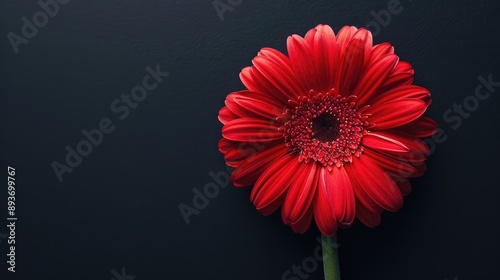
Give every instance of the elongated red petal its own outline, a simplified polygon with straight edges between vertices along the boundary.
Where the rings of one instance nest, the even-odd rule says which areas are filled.
[[[243,68],[239,75],[241,81],[245,86],[248,90],[253,91],[259,92],[261,89],[256,83],[253,78],[252,75],[253,68],[252,66],[248,66],[248,67]]]
[[[360,205],[358,205],[356,211],[356,217],[366,226],[370,228],[373,228],[379,225],[381,221],[381,216],[382,210],[379,206],[377,211],[372,211]]]
[[[299,84],[296,83],[295,77],[290,68],[278,64],[278,62],[272,60],[268,57],[262,56],[258,56],[253,59],[253,63],[255,67],[274,88],[272,92],[269,92],[269,94],[277,94],[284,97],[288,100],[289,99],[295,99],[304,93],[304,91]]]
[[[400,209],[403,202],[401,193],[392,179],[384,170],[365,157],[361,156],[353,161],[353,164],[346,166],[350,179],[356,181],[358,186],[378,205],[382,208],[389,211],[394,212]]]
[[[366,105],[366,101],[370,100],[384,82],[387,79],[397,63],[399,58],[396,55],[390,54],[380,58],[371,65],[368,68],[364,73],[355,91],[354,90],[354,95],[358,96],[357,102],[358,106],[362,106]]]
[[[390,135],[386,135],[386,133],[382,132],[379,133],[373,132],[369,133],[362,138],[362,144],[367,147],[371,148],[375,150],[379,150],[393,152],[406,152],[410,151],[409,148],[402,143],[390,137]]]
[[[337,37],[336,37],[340,53],[340,55],[344,55],[346,49],[348,44],[351,40],[354,35],[358,30],[356,27],[352,26],[345,26],[338,32]]]
[[[315,38],[315,35],[318,31],[317,26],[316,28],[310,29],[306,34],[304,37],[305,42],[311,47],[313,47]]]
[[[334,87],[334,80],[336,73],[339,55],[339,51],[337,49],[337,41],[333,30],[328,25],[319,25],[316,27],[317,31],[314,36],[313,53],[316,73],[315,75],[319,82],[320,87],[315,90],[325,93]]]
[[[275,99],[283,105],[286,106],[288,103],[288,97],[282,94],[279,89],[277,89],[275,85],[270,81],[255,67],[249,67],[249,70],[246,71],[245,76],[240,76],[249,90],[267,95],[270,97]],[[248,81],[246,75],[250,75],[251,78]]]
[[[397,99],[399,100],[390,101],[386,103],[376,106],[371,107],[365,112],[372,115],[369,120],[376,125],[374,130],[380,130],[392,128],[400,126],[408,123],[416,119],[422,115],[425,111],[427,107],[423,101],[414,99]]]
[[[333,210],[333,205],[330,200],[329,196],[328,191],[325,187],[320,181],[313,204],[314,216],[317,225],[322,234],[328,236],[332,236],[336,234],[338,227],[338,223]]]
[[[377,94],[381,94],[392,89],[402,86],[412,84],[414,79],[414,71],[410,63],[403,61],[399,61],[394,70],[387,80],[383,84]]]
[[[318,188],[314,202],[314,215],[319,228],[324,235],[334,235],[338,227],[337,222],[347,225],[350,225],[353,221],[355,217],[355,199],[353,190],[348,176],[344,168],[334,168],[330,173],[324,168],[321,169],[319,176],[319,183]]]
[[[288,37],[287,42],[287,48],[290,59],[290,63],[294,73],[297,79],[303,88],[310,90],[311,89],[315,89],[319,87],[319,83],[315,76],[316,73],[310,69],[314,69],[314,58],[311,47],[303,38],[297,35],[293,35]]]
[[[251,152],[246,150],[237,148],[233,148],[224,153],[224,158],[226,162],[226,164],[232,167],[236,167],[240,165],[241,162],[245,160],[250,156],[252,156]]]
[[[226,105],[229,110],[240,117],[252,117],[272,119],[282,115],[285,109],[281,104],[274,99],[266,95],[250,91],[241,91],[229,94],[226,99]]]
[[[367,156],[376,164],[382,168],[385,169],[388,174],[394,177],[405,178],[413,177],[417,177],[422,174],[419,170],[409,163],[403,160],[396,160],[377,152],[370,149],[365,149],[363,153]]]
[[[249,186],[255,183],[258,178],[266,168],[276,160],[284,156],[289,150],[283,145],[278,145],[259,152],[243,161],[231,174],[231,180],[235,186]]]
[[[302,162],[297,171],[297,175],[290,187],[286,196],[282,209],[282,218],[284,223],[290,225],[297,223],[307,212],[311,206],[315,193],[317,187],[318,177],[316,173],[318,165],[314,162],[309,164]]]
[[[258,56],[268,57],[271,61],[274,61],[277,65],[290,73],[292,72],[292,71],[289,59],[286,55],[275,49],[271,48],[263,48],[259,51]]]
[[[268,120],[257,118],[244,117],[246,118],[239,118],[227,123],[222,129],[222,136],[230,140],[245,142],[266,142],[275,140],[283,138],[283,133],[278,130],[279,128],[274,120]]]
[[[404,99],[418,99],[424,101],[430,98],[430,94],[428,90],[424,88],[418,86],[412,85],[403,86],[391,89],[390,91],[385,92],[374,99],[370,102],[372,107],[376,107],[395,100]]]
[[[302,234],[306,232],[309,227],[312,220],[313,214],[313,210],[310,206],[309,208],[305,214],[297,221],[293,223],[290,224],[294,232]]]
[[[335,81],[335,88],[339,90],[341,95],[346,96],[352,95],[353,91],[359,80],[363,71],[363,66],[366,60],[368,60],[371,52],[372,44],[372,34],[363,28],[357,31],[350,40],[341,54],[338,72]]]
[[[437,133],[438,129],[438,124],[434,120],[429,118],[425,116],[420,117],[414,121],[397,128],[397,129],[412,135],[419,138],[424,138],[429,137]]]
[[[257,210],[261,211],[265,214],[270,214],[275,211],[280,204],[276,205],[275,202],[279,200],[286,192],[294,179],[297,175],[297,170],[300,164],[296,156],[292,155],[287,155],[272,163],[261,175],[256,182],[251,192],[250,199],[254,204]]]
[[[390,43],[386,42],[379,44],[373,46],[371,53],[370,61],[368,65],[365,66],[368,66],[370,65],[377,60],[382,57],[390,54],[394,54],[394,48]]]
[[[236,145],[237,142],[231,141],[224,138],[222,138],[218,143],[219,151],[224,154]]]
[[[353,177],[351,180],[356,201],[356,211],[357,213],[359,207],[365,208],[371,212],[381,212],[384,210],[374,202],[366,193],[363,189],[363,188]],[[347,166],[346,170],[350,169]]]
[[[280,140],[269,142],[252,143],[231,141],[224,138],[223,139],[228,141],[232,143],[231,147],[224,152],[224,158],[226,162],[229,166],[236,167],[243,161],[259,152],[265,150],[263,149],[268,149],[277,145],[283,145],[283,142]]]
[[[402,161],[415,162],[420,162],[426,159],[430,152],[430,150],[426,143],[420,139],[409,134],[398,130],[390,129],[392,130],[381,131],[377,131],[376,133],[385,137],[401,143],[408,148],[408,151],[404,152],[384,150],[380,149],[376,150],[380,153],[396,160]]]
[[[241,161],[247,158],[250,155],[241,155],[241,153],[240,152],[237,156],[237,161],[229,160],[226,158],[231,151],[233,150],[237,150],[237,144],[238,142],[231,141],[227,139],[223,138],[218,142],[219,151],[224,154],[224,157],[226,161],[226,164],[232,167],[236,167],[238,165],[238,161]]]
[[[413,69],[412,65],[408,62],[404,61],[399,61],[399,62],[396,66],[393,72],[393,74],[409,73],[411,72],[413,75]]]
[[[407,179],[401,179],[398,181],[396,181],[400,190],[401,190],[403,196],[406,196],[411,192],[412,188],[410,181]]]
[[[238,116],[232,112],[226,107],[222,107],[219,111],[218,117],[219,121],[223,124],[225,124],[239,117]]]

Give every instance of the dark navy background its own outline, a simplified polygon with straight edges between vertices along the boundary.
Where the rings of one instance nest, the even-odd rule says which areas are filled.
[[[249,201],[250,189],[224,188],[187,226],[177,206],[181,203],[192,205],[193,190],[213,181],[208,173],[225,171],[224,159],[217,149],[221,126],[216,117],[227,93],[243,88],[237,76],[263,46],[285,51],[287,35],[303,34],[320,23],[330,24],[336,32],[344,25],[366,26],[379,10],[387,10],[389,1],[229,1],[235,5],[220,18],[211,1],[73,0],[59,7],[58,13],[26,44],[21,44],[16,54],[6,35],[10,32],[22,35],[22,16],[32,20],[33,14],[41,9],[36,1],[5,0],[0,3],[0,139],[1,171],[15,166],[17,187],[16,278],[6,270],[7,241],[0,238],[0,279],[119,279],[111,272],[123,269],[137,280],[170,279],[281,279],[284,272],[313,255],[319,230],[314,226],[304,235],[298,235],[282,223],[279,213],[263,218]],[[415,83],[426,87],[433,93],[433,103],[426,114],[439,122],[447,137],[445,141],[436,145],[425,176],[412,181],[414,189],[400,212],[384,214],[381,226],[373,230],[357,223],[350,229],[339,232],[341,271],[344,280],[382,279],[386,280],[415,279],[499,279],[500,246],[498,170],[499,87],[454,130],[457,120],[444,119],[444,113],[474,94],[480,76],[500,81],[499,39],[500,3],[496,1],[446,1],[401,0],[399,8],[376,34],[374,42],[392,42],[400,58],[413,64],[415,71]],[[67,144],[74,148],[84,137],[80,130],[97,128],[102,117],[111,119],[115,127],[91,153],[60,183],[50,165],[54,160],[64,164]],[[122,121],[109,105],[122,94],[141,84],[148,65],[154,68],[157,64],[170,75]],[[0,234],[8,232],[5,226],[7,183],[0,187]],[[306,279],[323,279],[321,266]]]

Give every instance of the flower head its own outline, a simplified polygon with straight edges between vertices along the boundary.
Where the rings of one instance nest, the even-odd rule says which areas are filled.
[[[263,48],[254,59],[253,66],[243,68],[240,77],[247,90],[230,93],[219,113],[219,120],[224,124],[219,147],[228,165],[236,168],[230,177],[235,186],[254,186],[251,193],[251,202],[266,216],[281,207],[283,221],[299,233],[305,232],[314,218],[323,235],[334,235],[339,227],[348,228],[356,217],[365,225],[373,227],[379,224],[383,210],[395,212],[402,206],[403,197],[412,190],[408,178],[421,176],[426,168],[424,163],[430,152],[428,146],[420,139],[433,135],[437,130],[437,124],[423,114],[432,101],[427,89],[412,84],[414,71],[409,63],[400,60],[389,43],[373,45],[371,32],[346,25],[336,36],[328,25],[320,25],[308,32],[304,38],[297,35],[290,36],[287,41],[288,56],[272,48]]]

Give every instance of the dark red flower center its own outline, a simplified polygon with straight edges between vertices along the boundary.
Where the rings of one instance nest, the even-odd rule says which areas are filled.
[[[313,160],[319,162],[325,166],[331,166],[336,165],[338,168],[347,162],[352,162],[352,156],[359,156],[362,152],[361,140],[369,124],[366,120],[369,116],[361,114],[356,107],[354,96],[344,97],[338,96],[332,91],[326,94],[316,94],[312,91],[309,97],[304,96],[300,98],[294,109],[287,110],[288,121],[284,125],[284,136],[286,145],[293,151],[298,152],[300,161],[306,161]]]
[[[312,120],[312,132],[315,138],[321,141],[328,142],[332,142],[340,137],[340,123],[339,119],[336,115],[328,113],[323,113],[318,116]]]

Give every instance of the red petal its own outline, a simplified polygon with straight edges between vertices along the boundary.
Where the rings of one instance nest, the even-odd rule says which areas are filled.
[[[379,89],[377,94],[381,94],[385,92],[398,87],[412,84],[414,80],[414,75],[413,71],[408,73],[392,74],[387,78],[383,85]]]
[[[277,145],[281,145],[284,143],[280,140],[269,142],[250,143],[244,142],[236,142],[227,140],[230,142],[234,143],[231,148],[227,150],[224,154],[224,158],[226,162],[226,164],[233,167],[237,167],[241,162],[249,157],[254,155],[259,152],[265,150],[263,149],[268,149]]]
[[[370,228],[371,228],[375,227],[379,225],[381,221],[381,217],[382,209],[378,211],[371,211],[361,206],[357,206],[356,213],[356,217],[366,226]]]
[[[430,98],[430,94],[428,90],[422,87],[417,86],[413,85],[407,85],[395,88],[394,88],[380,95],[375,98],[370,102],[372,107],[379,106],[388,102],[400,99],[417,99],[425,101]]]
[[[412,188],[410,181],[407,179],[400,179],[400,181],[396,181],[400,190],[401,190],[403,196],[406,196],[411,192]]]
[[[280,205],[274,202],[280,201],[280,199],[286,192],[294,179],[297,175],[297,170],[300,164],[296,156],[289,154],[273,162],[261,175],[256,182],[251,192],[250,199],[254,204],[257,210],[264,212],[264,214],[269,214],[275,211]]]
[[[426,163],[422,161],[423,162],[412,162],[411,164],[415,167],[416,167],[419,173],[422,174],[426,172],[427,171],[427,167]]]
[[[368,65],[369,62],[371,57],[371,53],[373,46],[373,40],[372,33],[364,28],[360,28],[354,35],[352,40],[356,40],[358,39],[363,41],[364,43],[363,48],[359,49],[358,50],[358,51],[363,52],[364,64],[364,65]]]
[[[390,101],[380,105],[369,107],[366,113],[373,115],[368,120],[376,125],[374,130],[380,130],[397,127],[408,123],[420,117],[425,111],[427,107],[423,101],[415,99],[400,99],[396,100]]]
[[[240,74],[240,78],[246,87],[251,91],[261,93],[275,99],[283,105],[288,105],[288,98],[284,95],[261,73],[254,67],[248,67],[243,69],[243,70]]]
[[[343,54],[347,45],[358,30],[356,27],[352,26],[345,26],[338,32],[337,37],[336,37],[340,53]]]
[[[367,101],[373,98],[373,96],[388,77],[393,70],[399,59],[396,55],[391,54],[382,57],[376,61],[371,65],[366,70],[354,92],[354,95],[358,96],[357,102],[358,106],[364,106]]]
[[[380,58],[389,54],[394,54],[394,48],[390,43],[386,42],[373,46],[371,54],[370,63],[368,64],[372,64],[372,63]]]
[[[272,92],[273,89],[269,82],[266,81],[258,83],[260,82],[257,79],[260,77],[258,76],[257,77],[255,72],[259,72],[252,66],[248,66],[248,67],[243,68],[241,72],[240,73],[240,79],[244,85],[249,91],[258,92],[264,94],[270,92]],[[262,76],[260,73],[258,74]]]
[[[235,146],[237,142],[235,142],[228,140],[224,138],[222,138],[218,143],[219,151],[224,154],[230,149],[234,147]]]
[[[281,207],[284,201],[286,194],[286,190],[285,193],[280,196],[275,198],[275,199],[272,203],[265,207],[263,207],[260,209],[257,210],[260,211],[263,216],[267,216],[272,214],[272,213],[276,212],[279,207]]]
[[[334,213],[332,205],[324,186],[320,182],[319,188],[314,199],[313,205],[314,213],[314,217],[317,225],[322,234],[328,236],[333,236],[337,232],[338,226],[337,220]]]
[[[366,193],[356,180],[351,178],[352,186],[356,201],[356,210],[360,206],[372,212],[381,212],[384,210],[374,202]],[[346,168],[347,171],[350,168]]]
[[[257,56],[252,61],[255,67],[273,87],[272,91],[263,93],[272,95],[274,94],[278,94],[283,97],[279,98],[288,101],[288,99],[294,99],[301,95],[303,95],[304,91],[298,84],[292,71],[289,66],[281,65],[278,64],[279,62],[271,60],[270,58],[263,56]],[[262,78],[257,81],[261,82]]]
[[[340,94],[344,96],[352,95],[354,89],[363,71],[364,61],[369,59],[372,46],[372,37],[370,32],[364,29],[359,29],[354,35],[345,48],[345,50],[341,54],[338,72],[335,81],[335,88],[340,90]]]
[[[306,232],[310,225],[312,220],[313,215],[313,211],[311,207],[309,207],[308,211],[296,222],[291,224],[291,226],[294,232],[302,234]]]
[[[292,72],[291,68],[289,58],[284,54],[279,51],[272,48],[263,48],[259,51],[258,56],[268,57],[271,61],[273,61],[282,68],[287,71]]]
[[[308,31],[304,37],[305,42],[311,47],[314,45],[314,41],[315,35],[317,32],[317,27]]]
[[[334,196],[332,186],[330,186],[330,180],[327,180],[326,176],[328,172],[325,168],[320,168],[319,182],[317,191],[313,203],[314,215],[316,223],[323,235],[332,236],[336,233],[338,226],[333,207]]]
[[[251,90],[252,91],[258,91],[259,89],[252,77],[252,74],[251,74],[253,66],[249,66],[244,68],[243,68],[239,75],[240,79],[247,89]]]
[[[377,131],[376,133],[403,143],[410,151],[417,152],[427,155],[430,153],[430,150],[426,143],[420,139],[412,135],[398,130],[392,129],[384,131]]]
[[[365,192],[369,198],[382,208],[389,211],[394,212],[400,209],[403,203],[402,196],[397,186],[390,176],[382,169],[364,156],[358,158],[355,158],[352,164],[346,165],[346,169],[349,174],[349,178],[353,181],[357,182],[357,186]]]
[[[245,142],[266,142],[275,140],[283,138],[283,132],[278,131],[279,127],[275,121],[271,119],[265,120],[265,119],[245,117],[243,118],[239,118],[227,123],[222,129],[222,133],[223,137],[229,140]]]
[[[278,145],[259,152],[243,161],[231,174],[231,180],[235,186],[248,186],[254,184],[258,178],[266,168],[276,160],[284,156],[288,152],[288,148],[284,145]]]
[[[387,80],[384,83],[378,93],[383,93],[389,90],[405,85],[409,85],[413,83],[414,71],[410,63],[403,61],[399,61],[394,70]]]
[[[328,25],[319,25],[316,27],[317,31],[314,36],[314,43],[312,48],[313,52],[316,74],[316,79],[319,79],[319,84],[322,88],[316,88],[317,91],[325,93],[334,87],[333,81],[336,75],[339,54],[337,48],[337,43],[334,32]]]
[[[353,221],[355,217],[355,200],[353,190],[348,176],[344,168],[335,168],[329,173],[325,168],[321,168],[318,188],[314,202],[314,215],[318,226],[324,235],[334,235],[337,229],[337,221],[344,224],[350,225]]]
[[[241,161],[247,157],[250,155],[241,155],[241,153],[238,154],[237,160],[240,160],[238,161],[228,160],[226,157],[231,154],[233,150],[239,150],[236,148],[238,142],[231,141],[224,138],[222,138],[218,143],[219,151],[224,154],[224,157],[226,161],[226,164],[232,167],[237,167],[235,166],[239,165],[239,161]]]
[[[345,169],[341,167],[342,168],[336,168],[330,172],[330,182],[333,186],[333,190],[336,194],[334,202],[334,211],[336,215],[338,221],[343,224],[350,224],[354,221],[355,215],[355,199],[352,184],[347,173]]]
[[[419,163],[427,158],[430,152],[430,150],[426,143],[410,134],[397,130],[389,130],[385,131],[378,131],[377,134],[381,134],[387,137],[404,144],[410,150],[406,152],[393,152],[381,150],[378,150],[381,154],[394,159],[398,161],[417,162]]]
[[[239,164],[250,156],[253,155],[251,152],[246,152],[248,151],[236,148],[232,148],[228,152],[224,154],[224,158],[226,162],[226,164],[232,167],[236,167],[240,165]]]
[[[311,71],[311,69],[315,69],[314,66],[314,58],[312,54],[312,50],[310,45],[301,37],[297,35],[293,35],[288,37],[287,42],[287,46],[288,54],[290,58],[290,63],[294,73],[297,79],[304,89],[315,89],[319,88],[319,81],[315,76],[315,72]]]
[[[363,152],[364,155],[369,157],[373,162],[381,167],[387,171],[387,173],[394,177],[404,178],[415,177],[422,175],[422,173],[416,168],[403,160],[396,160],[392,158],[388,157],[376,152],[366,148]]]
[[[409,152],[409,148],[402,143],[390,137],[392,135],[388,135],[383,132],[377,133],[379,132],[372,132],[364,135],[361,143],[365,146],[377,150],[393,152]]]
[[[268,96],[263,94],[250,91],[240,91],[229,94],[226,99],[226,105],[230,110],[236,114],[241,117],[259,117],[271,119],[281,116],[285,109],[281,104],[274,99]]]
[[[220,109],[218,114],[218,118],[221,123],[225,125],[227,123],[233,120],[238,118],[238,116],[232,112],[226,107],[225,106]]]
[[[267,58],[271,61],[283,71],[284,78],[290,78],[289,81],[291,84],[295,85],[298,95],[302,95],[302,93],[307,91],[311,88],[306,88],[302,87],[294,73],[289,57],[282,53],[274,49],[270,48],[262,48],[258,54],[260,56]]]
[[[395,68],[393,74],[397,74],[404,73],[413,72],[413,68],[411,64],[409,62],[403,61],[399,61],[398,65]]]
[[[429,137],[437,133],[438,129],[438,124],[434,120],[429,118],[425,116],[420,117],[414,121],[402,126],[397,128],[399,130],[403,131],[412,135],[419,138],[424,138]]]
[[[307,212],[310,207],[316,191],[318,179],[317,170],[317,165],[315,162],[309,163],[302,162],[297,170],[297,174],[288,191],[282,208],[282,218],[284,223],[290,225],[297,223]]]

